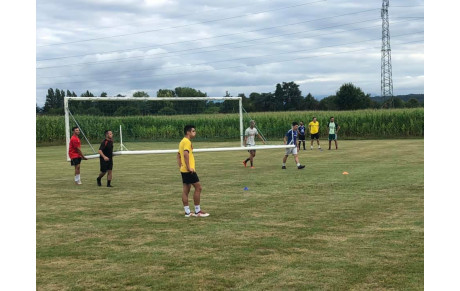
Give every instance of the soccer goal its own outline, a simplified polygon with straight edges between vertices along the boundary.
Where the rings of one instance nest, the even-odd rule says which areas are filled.
[[[154,97],[65,97],[64,102],[67,160],[69,160],[68,151],[72,126],[80,128],[80,138],[82,142],[82,150],[87,158],[99,158],[98,150],[99,144],[104,138],[104,130],[111,130],[114,134],[114,155],[132,155],[177,153],[177,145],[184,135],[183,129],[186,124],[192,124],[196,126],[198,134],[195,140],[199,142],[199,147],[194,148],[194,152],[227,151],[248,150],[244,145],[244,127],[246,122],[241,97],[170,97],[166,98]],[[251,149],[264,149],[293,147],[289,145],[275,144],[277,145],[261,145]]]

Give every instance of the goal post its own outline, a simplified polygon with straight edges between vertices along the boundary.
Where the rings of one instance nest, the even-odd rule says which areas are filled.
[[[88,129],[88,135],[85,126],[92,125],[98,122],[90,120],[80,126],[77,114],[72,113],[72,108],[71,104],[82,102],[83,103],[104,105],[107,102],[121,102],[137,104],[144,103],[143,106],[154,110],[156,106],[160,107],[160,104],[175,104],[170,106],[176,106],[181,102],[184,108],[179,108],[180,113],[177,118],[185,118],[189,124],[195,124],[194,120],[199,119],[206,120],[206,118],[226,118],[226,114],[220,114],[212,115],[204,111],[196,113],[187,113],[187,110],[194,110],[190,107],[197,106],[201,111],[203,106],[216,106],[216,104],[225,107],[225,103],[229,102],[232,114],[231,120],[221,126],[222,136],[227,131],[232,131],[231,138],[237,138],[239,135],[239,146],[225,147],[199,148],[194,149],[194,152],[225,151],[247,150],[244,144],[244,129],[242,97],[132,97],[65,97],[64,101],[66,144],[66,150],[67,160],[70,161],[68,153],[71,134],[71,122],[81,129],[82,146],[85,139],[94,153],[84,155],[88,158],[96,158],[100,156],[87,138],[95,140],[96,131],[99,139],[101,139],[101,126],[97,129]],[[129,150],[122,144],[125,139],[124,134],[129,130],[125,130],[120,124],[114,125],[113,124],[104,129],[118,130],[117,134],[120,141],[120,151],[115,151],[113,155],[126,155],[176,153],[178,149],[167,149],[159,150],[145,149],[139,150],[134,148]],[[174,116],[159,116],[157,112],[152,115],[148,113],[139,117],[149,122],[148,130],[156,131],[156,124],[150,124],[150,121],[156,118],[170,118],[169,120],[175,122],[175,128],[167,128],[165,135],[172,132],[171,138],[177,139],[183,136],[181,132],[185,124],[181,124],[181,129],[178,129],[179,125]],[[284,148],[291,147],[290,145],[266,145],[254,147],[254,149]],[[201,121],[204,127],[213,127],[206,121]],[[86,114],[84,110],[80,110],[81,118]],[[128,116],[124,117],[118,115],[118,119],[129,118]],[[164,127],[165,120],[160,122]],[[144,105],[150,102],[154,102],[149,105]],[[201,134],[203,129],[198,128]],[[134,131],[137,129],[131,129],[131,133]]]

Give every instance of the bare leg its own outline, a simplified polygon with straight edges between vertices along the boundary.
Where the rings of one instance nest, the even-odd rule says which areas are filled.
[[[198,182],[193,184],[194,188],[195,188],[194,195],[193,200],[194,198],[194,205],[200,205],[200,195],[202,190],[202,186],[201,186],[200,182]],[[189,189],[190,191],[190,188]]]
[[[182,201],[184,206],[188,206],[189,205],[188,198],[189,193],[191,188],[191,184],[183,184],[183,186]]]

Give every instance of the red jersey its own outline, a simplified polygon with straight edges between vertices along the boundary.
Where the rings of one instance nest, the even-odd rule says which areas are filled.
[[[73,135],[70,140],[69,147],[69,155],[70,159],[80,158],[80,154],[76,149],[81,147],[81,143],[79,138],[77,136]]]

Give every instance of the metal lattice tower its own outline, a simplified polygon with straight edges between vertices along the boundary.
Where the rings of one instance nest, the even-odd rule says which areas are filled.
[[[389,0],[383,0],[382,5],[381,13],[382,23],[382,38],[381,61],[381,95],[384,99],[384,102],[388,98],[392,98],[393,96],[392,68],[391,61],[390,33],[389,30],[389,18],[388,14]],[[393,107],[393,100],[390,105],[390,108]]]

